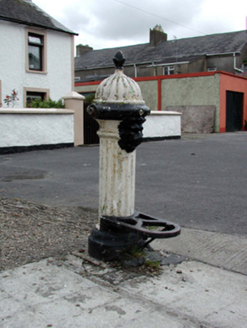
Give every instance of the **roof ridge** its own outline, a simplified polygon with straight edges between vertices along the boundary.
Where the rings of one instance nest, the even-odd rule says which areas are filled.
[[[169,63],[173,60],[174,61],[193,60],[206,55],[207,54],[223,54],[236,53],[240,52],[243,47],[247,42],[247,34],[245,30],[240,31],[230,32],[225,33],[211,34],[203,36],[186,38],[174,40],[162,41],[153,47],[150,47],[148,43],[139,44],[120,47],[109,48],[93,50],[85,53],[75,59],[75,70],[95,68],[96,67],[107,67],[112,64],[111,59],[114,54],[117,50],[121,50],[124,52],[127,64],[135,63],[133,64],[152,62],[157,63],[161,62],[165,63]]]
[[[31,26],[35,26],[49,29],[71,34],[77,35],[78,34],[69,29],[59,22],[30,0],[0,0],[0,19],[10,21],[16,23],[20,23]]]

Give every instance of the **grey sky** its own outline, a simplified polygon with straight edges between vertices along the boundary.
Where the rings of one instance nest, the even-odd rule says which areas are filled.
[[[146,0],[139,1],[135,0],[65,0],[33,0],[34,3],[67,27],[80,34],[75,39],[75,43],[87,44],[91,46],[95,49],[123,46],[133,44],[146,43],[149,39],[149,30],[159,23],[168,35],[168,39],[190,37],[208,34],[219,33],[243,30],[246,28],[247,4],[247,0],[236,0],[232,1],[222,0]]]

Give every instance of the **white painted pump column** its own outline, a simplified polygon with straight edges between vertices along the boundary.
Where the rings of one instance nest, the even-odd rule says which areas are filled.
[[[145,121],[145,116],[150,114],[150,110],[143,101],[140,88],[134,80],[126,76],[123,72],[123,64],[125,60],[120,50],[113,59],[116,66],[116,72],[106,79],[98,86],[94,102],[87,108],[87,112],[97,120],[100,126],[98,133],[100,140],[99,198],[99,218],[98,223],[93,229],[88,240],[88,245],[89,255],[98,259],[108,260],[115,260],[120,258],[123,253],[137,245],[145,245],[148,237],[150,243],[154,238],[168,238],[176,236],[180,233],[180,227],[171,223],[140,212],[135,212],[135,181],[136,159],[136,148],[142,141],[142,125]],[[163,229],[155,231],[146,228],[146,226],[159,226]]]
[[[98,133],[100,140],[100,158],[99,181],[99,217],[104,216],[127,217],[134,214],[135,202],[135,180],[136,158],[136,151],[128,153],[120,148],[118,144],[119,138],[118,126],[121,121],[105,120],[97,120],[100,126]]]
[[[99,221],[102,216],[126,217],[134,214],[135,202],[135,181],[136,159],[136,150],[128,152],[120,147],[118,143],[120,139],[119,130],[119,125],[127,116],[132,116],[133,108],[137,116],[146,116],[150,112],[149,108],[145,106],[145,103],[142,97],[140,87],[135,81],[124,74],[122,67],[117,66],[114,74],[101,82],[97,89],[94,101],[95,107],[90,106],[87,111],[96,119],[100,127],[98,133],[100,140],[99,201]]]
[[[140,88],[136,82],[123,73],[123,64],[125,60],[120,50],[113,59],[116,66],[115,73],[100,83],[96,91],[94,102],[87,108],[87,112],[98,121],[100,127],[98,133],[100,140],[99,195],[99,218],[98,223],[93,229],[89,238],[89,254],[97,259],[109,260],[118,258],[122,251],[139,242],[140,236],[133,229],[127,229],[126,224],[131,222],[138,223],[134,218],[135,210],[135,185],[136,153],[135,148],[142,142],[142,124],[145,120],[144,117],[150,113],[150,110],[145,104],[142,97]]]

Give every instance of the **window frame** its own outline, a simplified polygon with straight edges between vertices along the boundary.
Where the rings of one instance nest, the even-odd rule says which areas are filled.
[[[47,35],[45,31],[44,31],[33,29],[26,28],[26,37],[25,35],[26,41],[26,70],[29,74],[30,73],[47,74]],[[41,69],[39,70],[30,68],[29,63],[29,45],[38,47],[40,49],[41,59]],[[29,42],[29,37],[32,36],[37,37],[42,40],[42,44],[39,44],[41,45],[35,43]]]
[[[167,65],[169,66],[163,66],[163,75],[167,75],[171,75],[175,74],[175,66],[171,65]],[[167,74],[166,73],[166,68],[167,70]],[[174,73],[171,73],[172,72]]]
[[[215,66],[213,67],[207,67],[207,72],[213,72],[217,71],[217,67]]]
[[[38,88],[34,88],[24,87],[23,93],[24,93],[23,97],[24,101],[24,106],[22,107],[26,107],[27,101],[27,96],[28,92],[36,93],[38,94],[42,94],[40,93],[44,94],[44,100],[48,100],[50,96],[50,90],[48,89]]]
[[[44,46],[43,36],[35,34],[28,33],[28,46],[29,64],[29,70],[35,70],[42,71],[43,69],[43,44]],[[30,47],[38,53],[37,62],[39,68],[32,68],[31,66],[30,53],[31,55]],[[38,42],[32,41],[31,38],[33,38],[37,39]],[[35,62],[34,66],[36,64]]]

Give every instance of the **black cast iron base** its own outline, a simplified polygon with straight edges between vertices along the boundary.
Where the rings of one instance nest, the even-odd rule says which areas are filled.
[[[141,249],[157,238],[171,238],[179,235],[181,229],[177,224],[160,219],[140,212],[136,212],[132,216],[126,217],[112,217],[102,216],[100,220],[100,230],[96,227],[93,229],[88,241],[89,255],[95,258],[106,261],[119,260],[123,254],[129,251],[134,245]]]
[[[135,245],[140,245],[140,248],[144,243],[143,239],[135,233],[123,232],[119,233],[115,232],[110,232],[98,230],[96,227],[94,227],[88,240],[88,249],[89,255],[97,259],[107,261],[120,260],[124,252],[126,252],[131,249]]]

